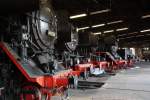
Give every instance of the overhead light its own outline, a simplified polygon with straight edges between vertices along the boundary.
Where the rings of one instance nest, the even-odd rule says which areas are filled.
[[[103,34],[101,32],[97,32],[92,34],[97,35]]]
[[[70,19],[73,19],[83,17],[87,16],[87,14],[80,14],[78,15],[70,16]]]
[[[116,31],[121,31],[128,30],[128,28],[119,28],[121,29],[116,29]]]
[[[104,33],[110,33],[115,31],[113,30],[109,30],[107,31],[102,32]]]
[[[91,12],[90,15],[100,14],[101,13],[105,13],[111,11],[110,9],[104,9],[106,10],[94,11],[96,12]]]
[[[139,35],[135,37],[141,37],[145,35]]]
[[[144,32],[149,32],[150,30],[150,29],[146,29],[146,30],[139,31],[143,33]]]
[[[105,26],[105,24],[96,24],[98,25],[93,25],[92,28],[98,27]]]
[[[130,35],[138,33],[139,32],[130,32],[132,33],[123,34],[117,35],[120,36],[124,36],[130,34]]]
[[[135,34],[139,32],[130,32],[132,33],[127,33],[130,34]]]
[[[129,37],[125,37],[128,38],[132,38],[136,36],[131,36]]]
[[[117,20],[119,21],[115,21],[107,23],[108,25],[113,24],[120,23],[124,21],[122,20]]]
[[[141,17],[142,19],[149,18],[150,16],[150,15],[145,15]]]
[[[121,35],[117,35],[120,36],[124,36],[128,34],[119,34]]]
[[[136,36],[132,36],[128,37],[119,38],[120,40],[124,39],[133,38]]]
[[[83,27],[81,28],[77,28],[77,31],[88,29],[90,27]]]
[[[127,38],[119,38],[119,40],[125,39]]]

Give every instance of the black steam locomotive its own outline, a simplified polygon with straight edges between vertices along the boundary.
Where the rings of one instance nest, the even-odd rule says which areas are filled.
[[[1,0],[0,3],[1,12],[0,17],[0,100],[50,100],[51,96],[55,94],[58,91],[63,91],[67,90],[68,80],[69,75],[71,74],[71,70],[62,69],[64,67],[58,68],[62,65],[58,63],[55,54],[54,45],[57,38],[57,19],[55,14],[52,8],[51,1],[49,0]]]

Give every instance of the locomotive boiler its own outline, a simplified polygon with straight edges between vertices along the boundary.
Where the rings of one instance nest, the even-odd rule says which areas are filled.
[[[68,77],[72,75],[70,69],[63,69],[62,65],[58,62],[55,55],[55,51],[54,44],[57,37],[57,19],[54,12],[52,8],[51,1],[49,0],[12,0],[6,3],[7,0],[2,0],[0,3],[2,10],[5,10],[5,12],[0,14],[0,100],[50,100],[53,95],[59,92],[65,93],[62,91],[67,91],[67,85],[69,84]],[[63,99],[67,97],[67,93],[66,95]]]

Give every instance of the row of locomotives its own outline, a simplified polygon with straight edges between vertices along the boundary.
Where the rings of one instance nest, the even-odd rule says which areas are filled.
[[[89,45],[91,44],[86,41],[85,43],[82,42],[86,40],[82,40],[80,39],[80,43],[82,44],[78,46],[77,50],[80,56],[83,56],[81,57],[85,59],[82,61],[81,62],[80,66],[81,65],[84,67],[86,67],[87,64],[87,71],[83,72],[88,74],[84,74],[82,75],[93,76],[97,76],[104,75],[106,73],[105,69],[108,68],[109,64],[106,60],[105,57],[101,56],[102,55],[97,55],[96,52],[96,47],[93,45]],[[80,34],[80,38],[82,36],[82,34]],[[85,45],[82,45],[83,44]]]
[[[105,60],[109,63],[108,65],[110,66],[106,67],[106,71],[109,72],[114,72],[119,69],[122,69],[127,68],[127,61],[121,58],[121,57],[117,52],[118,48],[118,44],[115,37],[113,36],[109,36],[111,37],[103,38],[99,38],[99,41],[97,49],[95,54],[101,56],[105,58]]]
[[[115,60],[117,65],[117,69],[126,69],[128,67],[127,60],[125,60],[118,54],[117,49],[118,51],[118,46],[112,46],[111,49],[111,53]]]
[[[113,56],[108,52],[97,51],[97,52],[92,53],[91,56],[91,62],[96,66],[97,66],[98,69],[99,67],[100,72],[103,74],[107,72],[107,73],[111,72],[110,73],[114,71],[116,67],[117,63],[116,65],[115,60]]]
[[[7,2],[7,7],[4,0],[4,4],[2,1],[3,8],[9,9],[8,12],[2,13],[0,17],[0,74],[0,100],[51,100],[51,96],[58,94],[62,97],[62,100],[66,99],[68,96],[68,89],[69,79],[72,75],[72,70],[63,68],[63,64],[58,61],[55,51],[55,47],[54,45],[57,38],[57,19],[50,0],[12,0],[18,3],[18,5],[24,4],[24,6],[18,6],[17,5],[15,9],[13,3]]]
[[[76,51],[77,43],[76,45],[75,41],[73,41],[65,43],[66,48],[64,52],[63,50],[62,57],[62,59],[64,63],[65,68],[71,68],[73,70],[72,74],[76,77],[73,79],[77,79],[75,81],[75,83],[77,83],[77,82],[79,78],[84,78],[82,79],[87,80],[89,75],[90,67],[93,65],[89,63],[88,64],[88,59],[86,57],[79,55],[78,51]],[[74,84],[76,87],[74,88],[77,88],[77,85],[79,84]],[[71,46],[75,45],[74,46],[74,47]]]
[[[95,76],[99,75],[104,74],[110,70],[110,61],[109,63],[107,59],[106,61],[106,55],[104,53],[100,52],[98,52],[90,54],[90,61],[93,65],[95,67],[91,68],[91,71],[92,75],[97,75]]]
[[[73,71],[73,73],[76,77],[77,75],[78,80],[82,80],[83,79],[84,81],[88,80],[89,77],[93,75],[97,75],[102,74],[105,72],[102,70],[105,65],[104,66],[104,62],[100,62],[98,63],[103,63],[101,68],[100,66],[99,68],[99,64],[98,66],[92,62],[91,57],[88,53],[88,55],[84,55],[78,51],[78,45],[76,45],[76,48],[70,50],[68,49],[67,51],[63,52],[63,62],[66,64],[64,64],[67,68],[71,68]],[[67,47],[69,47],[70,49],[70,47],[67,43]],[[97,69],[98,67],[98,71]],[[77,83],[76,85],[78,85]]]
[[[133,53],[131,48],[121,48],[117,50],[118,55],[119,54],[121,58],[127,61],[127,66],[128,68],[133,67],[134,67],[135,59],[135,57]]]
[[[95,54],[95,55],[91,53],[89,53],[87,57],[87,55],[83,55],[80,53],[75,54],[77,55],[70,55],[71,60],[72,64],[71,66],[73,70],[80,72],[80,76],[83,77],[84,80],[86,80],[91,76],[96,76],[101,75],[105,73],[105,70],[104,69],[110,65],[105,60],[104,58],[100,56]]]
[[[62,59],[63,64],[66,69],[70,69],[70,67],[73,71],[73,73],[74,77],[75,77],[73,82],[75,83],[75,88],[77,87],[78,79],[79,78],[81,77],[86,80],[88,77],[88,73],[91,65],[87,63],[87,59],[83,56],[82,56],[79,54],[77,49],[78,45],[78,33],[75,27],[71,24],[70,24],[68,19],[67,18],[67,13],[65,11],[61,10],[62,11],[58,11],[59,18],[58,19],[59,26],[58,29],[58,37],[57,44],[58,44],[56,48],[57,48],[57,49],[59,53],[61,61]]]
[[[91,53],[92,51],[93,50],[88,50],[89,48],[90,47],[86,48],[88,47],[83,47],[79,49],[80,53],[80,55],[84,56],[81,58],[84,58],[84,61],[82,61],[82,65],[85,64],[83,65],[88,65],[89,66],[88,69],[89,72],[88,73],[89,76],[97,76],[105,74],[106,71],[105,70],[107,67],[108,69],[109,63],[106,61],[105,56],[97,55],[96,52]]]
[[[72,55],[70,56],[71,60],[71,68],[75,71],[79,73],[79,75],[78,73],[79,77],[81,77],[85,80],[89,79],[88,78],[91,74],[91,70],[90,70],[93,66],[93,64],[89,62],[88,58],[84,57],[85,56],[81,56],[77,54],[76,55]]]
[[[73,78],[74,80],[73,81],[74,83],[72,88],[72,84],[70,84],[70,88],[79,89],[95,89],[100,87],[105,84],[103,82],[99,82],[92,80],[91,79],[92,76],[97,76],[103,73],[99,67],[99,65],[97,68],[97,64],[96,66],[91,62],[90,58],[88,58],[84,56],[82,56],[77,53],[78,54],[74,53],[67,54],[68,57],[65,58],[66,61],[63,62],[67,62],[67,65],[65,65],[73,70],[74,78]],[[98,70],[96,69],[98,68]],[[73,82],[69,82],[71,83]]]
[[[121,59],[122,58],[116,58],[109,52],[96,52],[95,55],[100,57],[104,57],[105,61],[105,67],[103,67],[105,71],[106,72],[110,73],[115,72],[120,69],[125,68],[126,64],[126,61]],[[107,66],[106,64],[107,61]]]

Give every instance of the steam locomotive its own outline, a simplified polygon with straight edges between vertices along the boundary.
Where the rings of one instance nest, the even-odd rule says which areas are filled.
[[[54,45],[57,38],[57,19],[50,0],[2,0],[0,3],[1,8],[0,21],[0,100],[50,100],[52,96],[58,92],[62,94],[66,93],[66,95],[61,99],[65,99],[67,96],[67,92],[68,87],[69,81],[68,82],[70,75],[72,78],[72,70],[68,69],[64,69],[62,65],[58,62],[55,51],[55,47]]]

